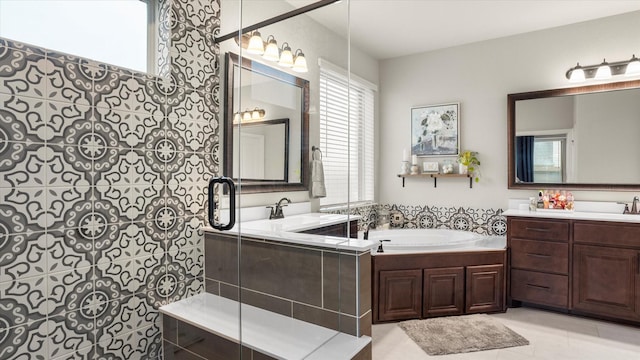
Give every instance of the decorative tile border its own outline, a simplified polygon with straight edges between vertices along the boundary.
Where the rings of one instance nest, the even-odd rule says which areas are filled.
[[[506,235],[506,218],[502,215],[503,209],[479,209],[458,207],[430,206],[412,206],[396,204],[387,204],[381,205],[373,204],[364,206],[355,207],[349,210],[331,211],[334,213],[358,215],[362,217],[359,222],[358,231],[363,231],[371,227],[375,227],[380,209],[389,211],[391,220],[391,228],[429,228],[450,229],[470,231],[485,235],[500,236]]]

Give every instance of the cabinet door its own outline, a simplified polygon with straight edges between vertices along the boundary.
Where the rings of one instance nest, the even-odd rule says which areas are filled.
[[[417,269],[415,270],[404,270],[380,271],[379,280],[379,311],[378,318],[382,321],[421,318],[422,302],[422,270]]]
[[[423,273],[424,284],[423,317],[464,314],[464,267],[452,267],[448,268],[425,269]]]
[[[504,264],[491,265],[469,266],[466,269],[466,313],[490,312],[503,310],[505,289],[504,272]]]
[[[573,259],[573,309],[598,315],[635,320],[640,319],[640,309],[638,309],[638,281],[638,250],[623,249],[582,245],[575,245]]]

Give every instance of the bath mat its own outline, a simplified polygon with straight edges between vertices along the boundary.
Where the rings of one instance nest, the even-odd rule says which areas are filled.
[[[486,314],[473,314],[475,315],[455,316],[405,321],[398,324],[401,329],[429,355],[441,355],[481,351],[486,350],[528,345],[529,341]]]

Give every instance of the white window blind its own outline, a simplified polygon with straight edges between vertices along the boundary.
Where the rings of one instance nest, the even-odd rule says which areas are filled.
[[[339,204],[360,201],[374,201],[374,89],[367,85],[346,77],[339,73],[321,65],[320,72],[320,144],[323,154],[325,181],[327,196],[320,199],[320,205]]]

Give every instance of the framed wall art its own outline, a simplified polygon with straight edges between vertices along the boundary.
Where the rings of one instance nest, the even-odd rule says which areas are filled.
[[[460,140],[460,103],[448,103],[444,104],[411,107],[411,154],[419,156],[456,156],[459,154]]]

